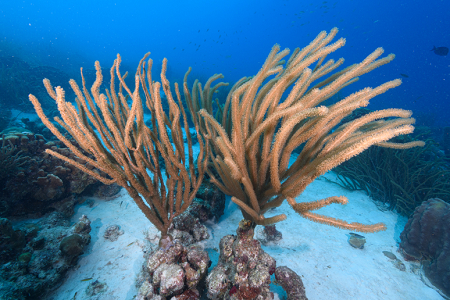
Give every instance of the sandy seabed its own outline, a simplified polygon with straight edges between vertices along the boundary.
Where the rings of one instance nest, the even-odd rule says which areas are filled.
[[[277,261],[277,266],[288,266],[301,276],[305,286],[307,298],[311,300],[334,299],[382,299],[386,300],[403,299],[443,299],[435,290],[427,286],[421,281],[420,276],[412,272],[411,263],[405,261],[397,251],[400,234],[407,220],[393,212],[379,210],[373,201],[362,191],[348,191],[331,182],[336,177],[330,172],[314,181],[296,201],[311,201],[335,195],[344,195],[350,200],[346,206],[334,204],[320,210],[319,213],[348,221],[369,224],[384,222],[388,230],[379,233],[363,234],[367,240],[364,249],[355,249],[348,244],[349,231],[308,221],[296,214],[286,202],[267,216],[282,213],[286,214],[287,220],[277,224],[277,229],[283,233],[283,239],[276,244],[261,247]],[[97,296],[94,299],[117,300],[131,300],[137,293],[135,279],[144,261],[143,255],[145,231],[152,237],[158,237],[158,232],[148,221],[123,188],[118,197],[110,201],[96,200],[92,208],[85,204],[78,207],[72,221],[76,222],[84,213],[92,221],[91,242],[74,269],[69,271],[62,285],[48,296],[47,300],[91,299],[86,293],[86,288],[93,279],[107,284],[107,291]],[[210,239],[201,243],[208,251],[215,266],[218,258],[217,250],[221,236],[235,233],[238,223],[242,218],[239,208],[227,199],[225,213],[216,224],[206,224],[211,235]],[[117,241],[111,242],[102,238],[106,228],[114,224],[119,225],[124,232]],[[389,251],[395,254],[406,265],[406,271],[401,271],[394,266],[393,262],[381,252]],[[273,286],[278,299],[284,298],[279,287]],[[255,237],[261,236],[262,227],[257,226]],[[87,282],[82,280],[87,278],[93,278]]]

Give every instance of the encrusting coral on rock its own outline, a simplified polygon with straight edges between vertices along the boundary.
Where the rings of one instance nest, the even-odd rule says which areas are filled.
[[[292,270],[285,266],[281,266],[276,268],[275,275],[277,281],[283,288],[287,294],[287,300],[307,300],[303,283],[300,277]]]
[[[211,264],[208,254],[198,242],[209,238],[209,234],[206,227],[202,224],[198,218],[193,216],[191,211],[187,211],[174,218],[167,235],[160,238],[158,247],[150,251],[145,256],[146,263],[142,267],[142,271],[137,279],[138,293],[135,299],[146,300],[172,299],[175,300],[191,300],[200,299],[201,293],[204,289],[207,272]],[[205,215],[211,215],[211,213],[205,210]],[[219,216],[224,212],[219,210]]]
[[[255,224],[248,220],[242,220],[239,224],[237,231],[237,236],[232,235],[228,235],[222,238],[220,242],[220,255],[218,263],[207,277],[207,295],[209,299],[234,299],[238,300],[245,299],[252,299],[269,300],[274,299],[274,295],[270,290],[271,276],[278,271],[277,278],[285,289],[288,295],[288,299],[306,299],[306,295],[304,298],[295,298],[295,295],[304,293],[304,288],[300,277],[293,277],[295,273],[286,267],[282,267],[276,268],[276,261],[262,249],[259,241],[253,238]],[[292,275],[290,280],[287,278],[289,274]]]
[[[4,141],[14,147],[9,155],[13,156],[20,152],[20,166],[15,169],[8,168],[8,174],[0,181],[3,191],[0,196],[0,216],[4,217],[15,216],[24,216],[30,214],[38,217],[55,210],[59,211],[69,218],[73,213],[73,208],[77,199],[73,196],[83,193],[89,185],[97,184],[97,187],[101,185],[97,180],[73,166],[45,153],[46,148],[76,158],[60,141],[48,141],[41,135],[26,131],[19,132],[18,129],[6,133],[0,139],[0,145]]]
[[[148,257],[144,272],[148,274],[144,281],[140,286],[136,300],[149,300],[166,299],[163,297],[170,297],[175,300],[190,299],[200,299],[200,293],[198,287],[203,285],[209,267],[211,263],[207,252],[198,245],[183,246],[179,240],[167,238],[164,242],[160,242],[161,246]]]

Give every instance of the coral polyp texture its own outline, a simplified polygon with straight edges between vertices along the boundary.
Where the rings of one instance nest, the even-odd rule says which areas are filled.
[[[356,109],[367,106],[372,98],[400,85],[400,79],[392,80],[374,88],[366,88],[352,94],[330,105],[325,105],[325,101],[355,81],[360,76],[394,60],[393,53],[381,58],[384,49],[378,48],[360,63],[352,65],[336,73],[332,74],[345,60],[326,60],[327,56],[345,44],[345,38],[332,42],[337,33],[336,27],[329,34],[322,32],[307,46],[301,50],[297,48],[285,62],[289,49],[281,50],[280,45],[275,45],[260,70],[255,76],[243,78],[232,87],[224,106],[214,118],[210,102],[205,101],[211,82],[221,76],[211,77],[204,89],[202,100],[187,98],[194,118],[211,145],[211,161],[216,174],[208,171],[212,181],[239,206],[244,217],[260,225],[268,225],[287,219],[284,213],[267,218],[263,215],[270,209],[279,206],[286,200],[297,213],[309,220],[355,231],[374,232],[386,229],[383,223],[370,225],[351,223],[312,212],[333,203],[346,204],[346,197],[332,197],[307,203],[297,203],[295,199],[316,178],[374,145],[392,148],[403,149],[422,145],[422,142],[396,143],[389,141],[395,137],[413,132],[411,111],[399,109],[386,109],[372,112],[348,122],[339,123]],[[291,155],[295,149],[301,149],[300,154],[291,162]],[[198,111],[202,119],[195,117]]]

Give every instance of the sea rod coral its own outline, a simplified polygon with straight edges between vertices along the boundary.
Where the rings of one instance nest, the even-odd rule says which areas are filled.
[[[263,217],[269,209],[280,206],[285,200],[302,216],[313,221],[351,230],[365,232],[373,232],[385,229],[384,223],[369,225],[348,222],[311,212],[332,203],[347,204],[346,197],[334,197],[307,203],[296,203],[295,199],[316,178],[373,145],[402,149],[422,145],[422,142],[398,143],[388,141],[394,137],[412,132],[414,120],[410,111],[399,109],[387,109],[376,111],[341,125],[338,124],[355,109],[369,105],[370,99],[400,84],[400,79],[393,80],[374,88],[366,88],[354,93],[335,103],[327,106],[322,103],[358,79],[358,77],[393,60],[394,54],[379,58],[384,53],[382,48],[377,49],[360,63],[349,66],[325,79],[321,79],[343,64],[343,59],[325,61],[326,56],[346,44],[344,38],[330,44],[337,33],[336,27],[329,34],[322,32],[306,47],[301,50],[296,48],[285,64],[283,58],[289,54],[289,49],[280,51],[280,47],[275,44],[261,69],[255,76],[241,79],[232,89],[223,110],[223,115],[215,118],[207,105],[195,108],[203,118],[204,123],[199,121],[200,127],[212,145],[210,155],[213,166],[218,176],[208,171],[214,183],[240,207],[244,217],[260,225],[268,225],[284,220],[286,216],[281,214],[268,218]],[[291,165],[291,155],[297,147],[302,150]]]
[[[204,144],[202,138],[197,134],[200,150],[197,160],[198,176],[194,171],[194,162],[191,137],[178,86],[174,85],[179,104],[175,101],[165,74],[168,60],[164,60],[161,76],[161,82],[153,82],[151,75],[152,60],[145,61],[149,53],[141,60],[135,76],[135,88],[132,92],[124,80],[127,74],[122,75],[119,70],[121,59],[119,54],[111,69],[111,85],[106,94],[100,93],[102,78],[100,63],[96,62],[96,79],[89,94],[81,69],[82,81],[81,89],[74,80],[70,80],[70,84],[76,95],[77,108],[70,102],[65,100],[65,91],[60,87],[53,88],[49,80],[44,79],[44,84],[50,96],[55,100],[62,118],[54,118],[75,140],[88,155],[84,154],[61,133],[45,115],[39,102],[35,96],[31,95],[29,97],[42,121],[58,139],[62,141],[75,155],[73,159],[47,148],[46,152],[71,164],[106,184],[116,183],[125,188],[141,210],[154,226],[161,231],[162,241],[172,238],[167,233],[174,218],[186,210],[192,202],[201,183],[207,164],[208,144]],[[141,88],[145,96],[145,103],[152,116],[150,129],[144,122],[144,106],[140,95]],[[167,98],[169,107],[169,116],[163,111],[160,92],[161,84]],[[185,130],[188,143],[188,159],[186,155],[182,126]],[[160,156],[164,160],[166,175],[161,171]],[[119,91],[115,87],[115,73],[119,81]],[[130,108],[125,93],[133,100]],[[109,177],[101,176],[95,168],[107,174]]]
[[[100,64],[96,62],[97,78],[89,93],[84,82],[81,90],[73,79],[70,83],[76,95],[77,108],[65,100],[63,88],[53,88],[48,80],[43,80],[48,92],[57,104],[63,120],[55,118],[93,158],[84,155],[67,140],[45,116],[38,100],[33,95],[29,97],[42,121],[77,157],[110,176],[106,178],[77,162],[51,150],[47,152],[72,164],[105,183],[116,182],[125,188],[150,221],[165,235],[174,217],[187,209],[200,186],[209,158],[219,178],[210,173],[213,182],[239,205],[245,218],[262,225],[272,224],[287,218],[282,214],[266,219],[263,214],[271,208],[279,206],[286,198],[297,213],[311,220],[347,229],[370,232],[384,230],[384,224],[366,225],[346,222],[310,212],[332,203],[347,203],[346,197],[332,197],[310,203],[296,203],[295,198],[317,177],[373,145],[402,148],[417,146],[417,143],[398,144],[387,141],[396,136],[411,133],[414,129],[410,111],[399,109],[387,109],[374,112],[339,126],[340,121],[357,108],[367,106],[370,99],[400,84],[400,79],[390,81],[375,88],[365,88],[329,106],[319,105],[356,80],[359,76],[391,61],[395,55],[380,58],[384,49],[378,48],[361,63],[352,65],[319,82],[314,83],[343,64],[343,59],[325,61],[326,56],[346,44],[344,38],[330,44],[337,33],[337,28],[328,33],[322,32],[304,50],[296,49],[286,63],[282,60],[290,51],[275,45],[258,74],[241,80],[231,89],[221,120],[227,119],[231,129],[229,134],[205,108],[199,109],[189,105],[194,121],[201,150],[198,159],[199,176],[195,176],[191,139],[179,89],[175,83],[176,104],[166,76],[167,60],[162,61],[161,83],[151,80],[151,59],[146,70],[145,56],[141,61],[135,76],[135,89],[130,91],[119,71],[120,59],[119,54],[111,70],[111,88],[104,94],[99,92],[102,79]],[[212,98],[211,78],[203,91],[194,86],[191,93],[187,87],[186,74],[183,89],[187,103],[197,91],[202,94],[202,103],[209,103]],[[145,103],[152,116],[152,129],[144,124],[141,89],[145,95]],[[161,85],[165,93],[170,109],[169,116],[162,110]],[[188,158],[186,159],[181,127],[183,121],[188,141]],[[166,165],[167,179],[162,175],[158,159],[161,155]],[[303,148],[293,164],[289,164],[292,152],[299,147]],[[115,87],[115,73],[120,81],[119,92]],[[130,108],[125,93],[133,100]],[[285,100],[282,95],[292,86]],[[222,77],[216,74],[212,80]],[[170,133],[173,143],[169,140]]]

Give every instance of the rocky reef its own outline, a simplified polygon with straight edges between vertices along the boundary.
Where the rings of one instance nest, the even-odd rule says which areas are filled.
[[[53,212],[36,223],[23,223],[13,227],[11,221],[5,218],[0,218],[0,299],[11,300],[41,299],[47,290],[59,283],[69,268],[74,265],[78,257],[89,243],[91,238],[90,234],[91,228],[89,219],[84,215],[71,227],[68,221],[60,212]]]
[[[413,214],[409,219],[403,231],[400,236],[401,241],[400,246],[400,251],[407,260],[420,261],[422,268],[424,274],[433,285],[438,288],[439,292],[450,299],[450,205],[437,197],[426,201],[416,208]]]
[[[207,285],[207,297],[210,299],[233,299],[237,300],[250,299],[269,300],[274,299],[274,295],[270,290],[271,276],[276,273],[276,279],[285,290],[289,299],[307,299],[305,295],[302,281],[300,277],[287,267],[276,267],[276,261],[262,249],[259,241],[254,239],[254,224],[250,221],[242,219],[237,230],[237,235],[228,235],[222,238],[220,242],[220,252],[219,261],[208,276],[206,281]]]
[[[0,299],[40,299],[50,289],[60,282],[69,268],[74,265],[90,240],[90,222],[85,215],[76,223],[70,227],[69,219],[73,215],[75,204],[85,201],[82,195],[93,195],[104,198],[116,195],[121,188],[116,185],[105,186],[92,177],[72,166],[46,153],[45,149],[51,149],[62,154],[68,154],[69,150],[59,141],[49,141],[43,135],[34,133],[24,128],[7,128],[2,133],[0,139],[0,293]],[[89,168],[84,162],[78,161]]]
[[[84,192],[88,186],[93,185],[99,187],[103,185],[95,179],[71,165],[45,153],[45,149],[51,149],[65,155],[74,156],[60,141],[48,141],[41,135],[25,130],[16,129],[7,131],[0,139],[0,145],[3,145],[0,157],[0,166],[8,164],[9,168],[3,168],[1,172],[6,173],[0,179],[0,188],[2,192],[0,196],[0,217],[23,216],[30,215],[34,217],[39,217],[56,210],[60,212],[67,217],[73,215],[73,208],[77,200],[76,196]],[[87,167],[93,169],[82,161],[78,161]],[[120,189],[116,185],[115,194]]]
[[[183,214],[175,218],[172,227],[169,231],[169,236],[160,240],[159,247],[150,252],[146,259],[146,263],[143,267],[138,282],[139,290],[135,300],[155,300],[170,299],[177,300],[200,299],[201,290],[203,289],[207,272],[211,264],[208,253],[197,243],[210,237],[205,226],[200,223],[199,219],[185,211]]]

